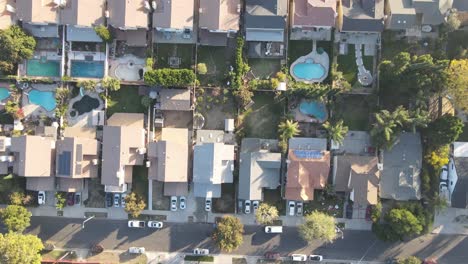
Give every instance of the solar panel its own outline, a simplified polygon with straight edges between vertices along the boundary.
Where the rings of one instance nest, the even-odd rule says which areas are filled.
[[[71,164],[71,152],[67,151],[66,151],[59,154],[58,165],[58,174],[61,175],[70,176],[71,172],[70,168]]]
[[[303,159],[320,159],[324,156],[323,155],[320,151],[312,150],[295,150],[293,151],[296,157]]]

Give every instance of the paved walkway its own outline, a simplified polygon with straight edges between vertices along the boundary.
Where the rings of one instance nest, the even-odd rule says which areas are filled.
[[[468,209],[446,208],[440,213],[436,214],[433,226],[435,227],[432,233],[437,234],[453,234],[468,235]]]

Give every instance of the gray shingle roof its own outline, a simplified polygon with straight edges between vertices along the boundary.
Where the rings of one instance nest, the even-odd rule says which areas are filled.
[[[288,0],[270,0],[266,1],[260,0],[246,0],[246,4],[245,25],[246,29],[252,28],[269,29],[280,29],[284,30],[286,24],[285,17],[287,14],[287,8]]]
[[[457,208],[468,208],[468,157],[459,157],[454,159],[455,167],[458,178],[453,192],[451,198],[451,206]]]

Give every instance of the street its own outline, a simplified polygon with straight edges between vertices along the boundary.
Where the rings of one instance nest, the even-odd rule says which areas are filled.
[[[347,260],[384,261],[388,258],[399,256],[415,255],[425,259],[429,257],[438,259],[438,263],[465,263],[468,258],[468,240],[467,236],[447,235],[428,235],[403,243],[387,243],[377,240],[373,233],[368,231],[344,231],[344,239],[339,239],[331,244],[324,244],[318,241],[308,245],[298,235],[297,228],[285,227],[282,234],[266,234],[261,226],[245,226],[244,244],[239,249],[232,252],[232,254],[261,256],[268,251],[276,251],[285,256],[291,253],[321,254],[326,258]],[[213,228],[212,224],[189,223],[185,224],[166,223],[162,230],[146,228],[128,228],[126,220],[93,219],[87,222],[83,230],[81,226],[84,219],[75,219],[55,217],[31,217],[31,225],[26,232],[37,235],[44,241],[53,242],[57,247],[68,248],[89,248],[92,244],[99,243],[103,245],[105,249],[118,249],[125,250],[132,246],[144,246],[147,251],[190,252],[194,247],[209,248],[212,253],[219,252],[215,247],[210,238]]]

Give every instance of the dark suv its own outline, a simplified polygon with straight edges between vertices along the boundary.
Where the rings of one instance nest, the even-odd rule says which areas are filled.
[[[106,193],[106,207],[112,207],[113,205],[113,194],[111,193]]]

